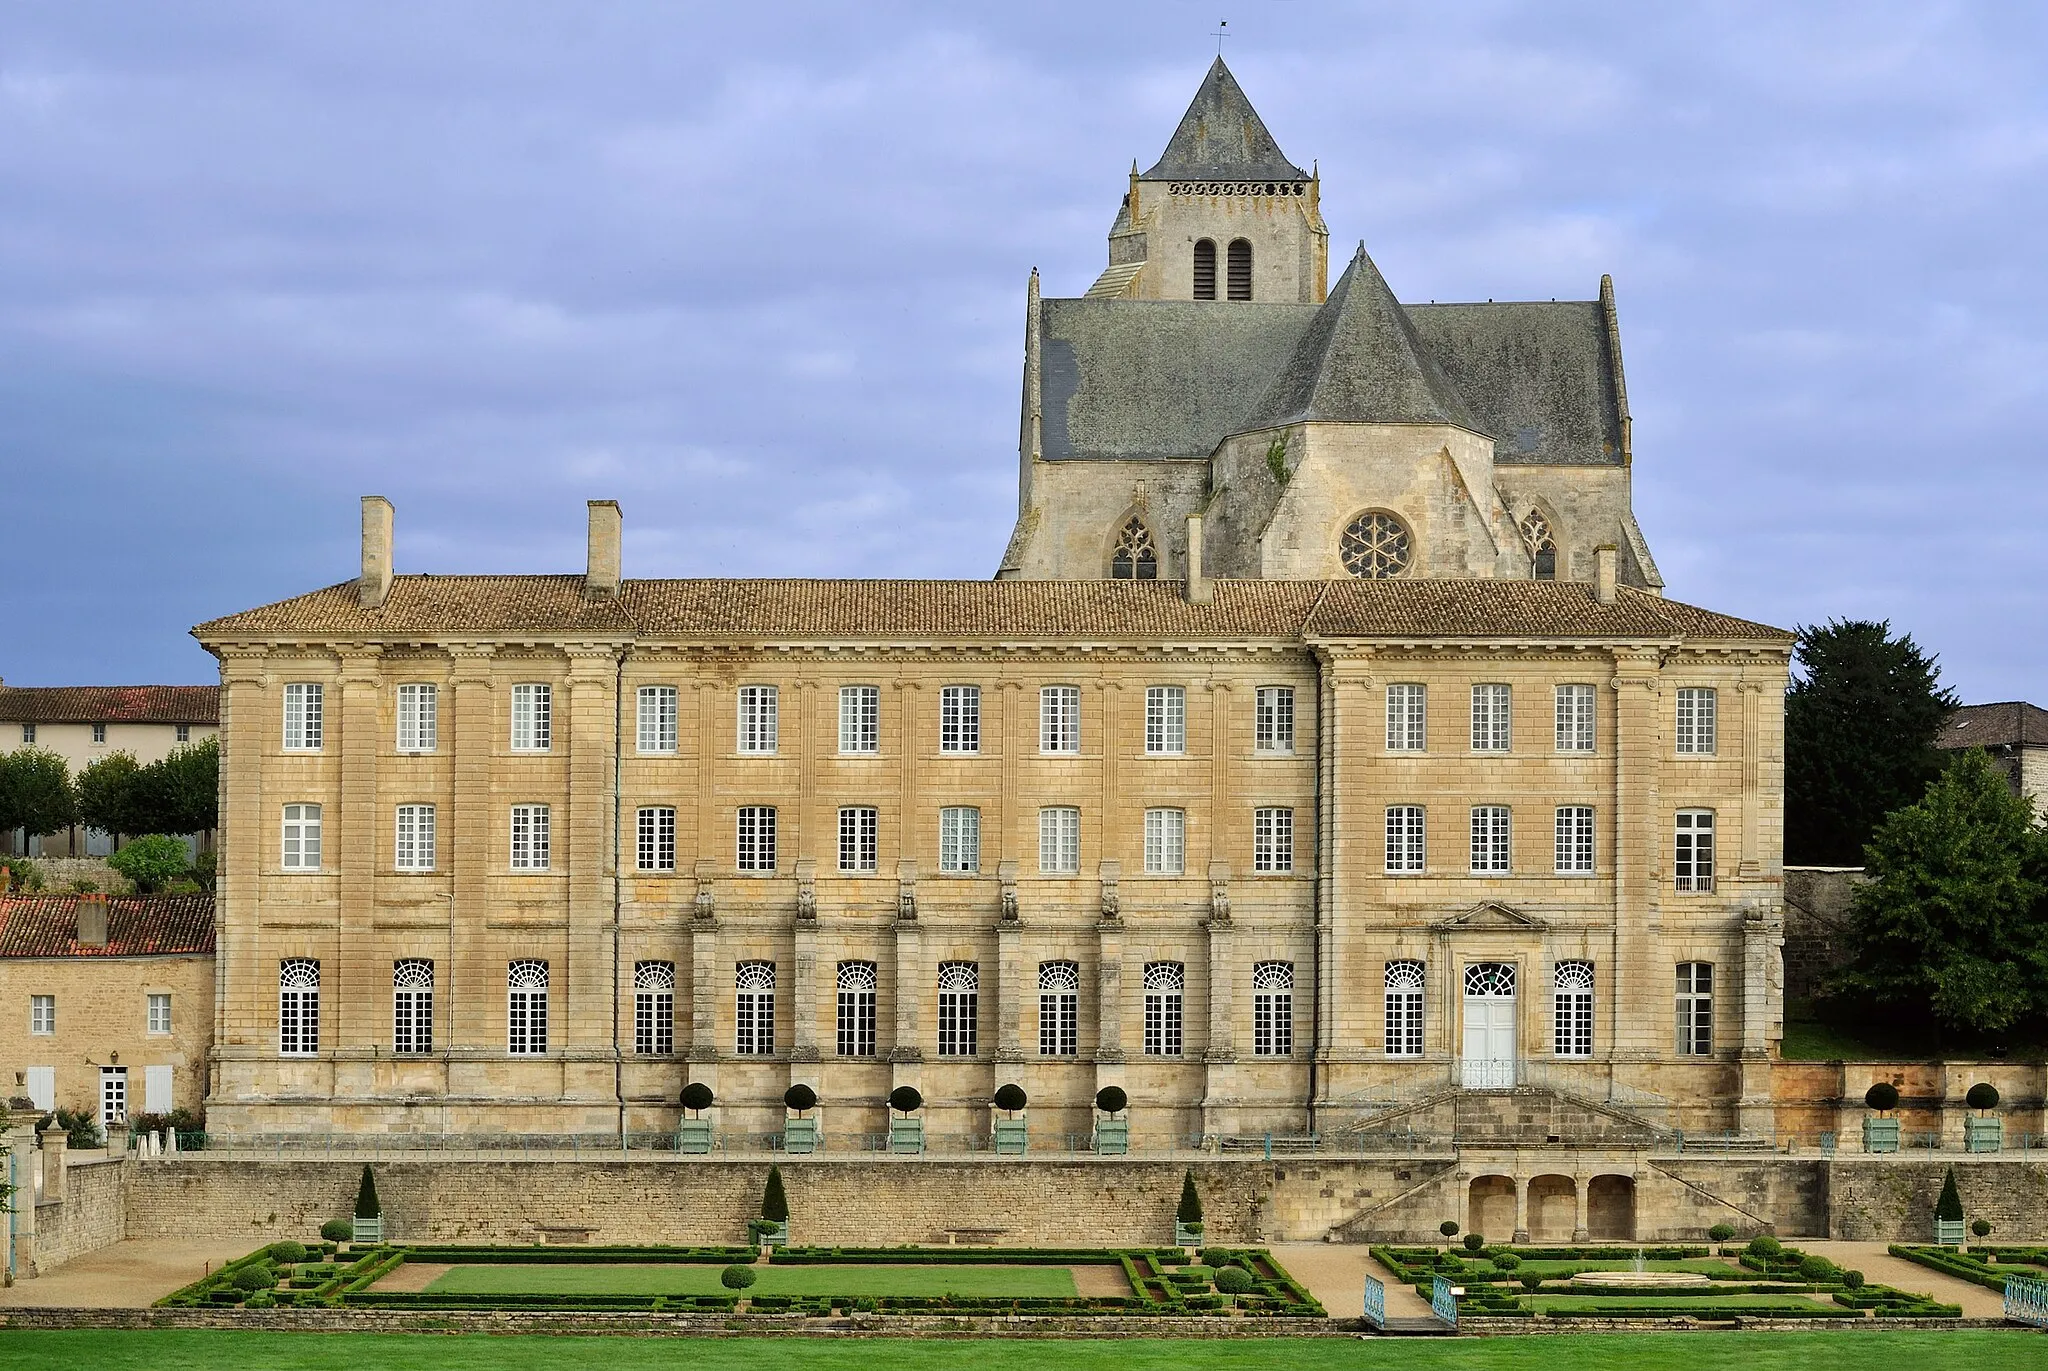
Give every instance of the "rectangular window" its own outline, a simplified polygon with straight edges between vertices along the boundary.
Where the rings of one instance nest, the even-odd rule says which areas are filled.
[[[844,873],[874,873],[878,868],[878,810],[871,807],[845,807],[838,811],[839,856],[838,869]]]
[[[776,809],[765,806],[749,806],[738,809],[736,866],[742,872],[774,872],[776,868]]]
[[[1177,962],[1146,963],[1144,970],[1144,1019],[1143,1050],[1147,1056],[1180,1056],[1183,1051],[1183,1000],[1185,985],[1185,966]]]
[[[1420,806],[1391,806],[1386,811],[1386,871],[1391,874],[1406,874],[1419,873],[1425,871],[1425,809]]]
[[[761,1056],[774,1054],[775,1046],[774,1012],[775,1008],[775,965],[767,961],[749,961],[736,964],[735,1052],[741,1055]]]
[[[1290,687],[1262,687],[1257,690],[1255,706],[1255,751],[1290,755],[1294,750],[1294,690]]]
[[[398,1054],[425,1054],[433,1051],[433,1031],[434,963],[427,959],[408,958],[395,961],[393,981],[393,1051]]]
[[[317,683],[290,683],[285,686],[284,707],[283,748],[288,751],[320,751],[323,744],[323,711],[324,687]],[[105,742],[105,725],[95,725],[94,742]]]
[[[1147,809],[1144,822],[1144,866],[1147,874],[1183,874],[1185,866],[1185,814],[1181,809]]]
[[[181,744],[190,742],[190,724],[179,723],[174,726],[174,741]],[[153,1071],[157,1068],[149,1068]]]
[[[1593,970],[1590,961],[1560,961],[1555,968],[1553,977],[1554,995],[1554,1052],[1557,1057],[1583,1058],[1592,1056],[1593,1030]]]
[[[1293,963],[1281,961],[1256,962],[1253,969],[1253,1036],[1255,1056],[1289,1056],[1292,1051],[1292,1009]]]
[[[638,808],[636,815],[636,870],[644,872],[673,872],[676,868],[676,812],[673,807],[657,807]]]
[[[641,686],[637,691],[637,750],[643,754],[667,755],[676,753],[678,746],[678,691],[675,686]]]
[[[939,965],[938,1056],[974,1056],[978,1042],[978,964],[971,962],[946,962]]]
[[[32,995],[30,999],[30,1021],[29,1030],[32,1035],[45,1036],[54,1034],[55,1014],[54,995]]]
[[[1677,691],[1676,750],[1679,754],[1696,755],[1711,755],[1717,751],[1717,690],[1713,688],[1681,688]]]
[[[92,723],[91,728],[91,741],[95,744],[104,744],[107,740],[107,725],[103,723]]]
[[[980,700],[980,687],[961,685],[943,687],[940,702],[941,720],[940,750],[943,754],[971,754],[979,752]]]
[[[1075,1056],[1078,1052],[1078,964],[1066,961],[1054,961],[1039,964],[1039,1050],[1041,1056]]]
[[[1426,689],[1422,684],[1389,684],[1386,699],[1386,746],[1389,751],[1423,751],[1426,747]]]
[[[874,754],[879,752],[879,688],[874,686],[843,686],[839,693],[839,752],[843,754]]]
[[[738,692],[737,751],[743,754],[772,755],[778,750],[778,686],[742,686]]]
[[[1511,698],[1510,687],[1504,684],[1480,684],[1471,688],[1471,749],[1483,752],[1505,752],[1511,748],[1510,713]]]
[[[1185,688],[1178,686],[1147,687],[1145,749],[1150,755],[1179,755],[1185,753]]]
[[[1290,808],[1259,808],[1254,810],[1254,871],[1265,873],[1287,873],[1293,870],[1292,847],[1294,811]]]
[[[438,687],[430,683],[400,684],[397,694],[397,751],[404,753],[432,753],[438,748]]]
[[[433,805],[402,805],[397,807],[394,853],[394,865],[397,870],[411,872],[433,872],[436,864],[436,811]]]
[[[169,1113],[173,1108],[173,1067],[167,1064],[144,1066],[144,1113],[159,1114]]]
[[[973,874],[979,871],[980,810],[970,807],[947,807],[940,810],[941,827],[939,868],[942,873],[957,874]]]
[[[1077,874],[1079,867],[1079,834],[1080,810],[1069,807],[1048,807],[1040,809],[1039,866],[1041,874],[1066,875]]]
[[[1714,841],[1715,813],[1709,810],[1680,810],[1675,817],[1674,869],[1676,890],[1681,893],[1711,893],[1714,888]]]
[[[849,961],[839,963],[837,970],[837,1051],[840,1056],[873,1058],[876,1054],[877,977],[875,964],[871,962]]]
[[[548,1000],[548,964],[542,960],[522,959],[508,964],[508,1053],[512,1055],[544,1055],[548,1049],[549,1007]]]
[[[1585,875],[1594,873],[1594,809],[1588,806],[1562,806],[1555,810],[1555,871],[1561,875]]]
[[[1476,874],[1500,874],[1510,870],[1510,809],[1504,806],[1477,806],[1471,810],[1471,871]]]
[[[1078,753],[1080,749],[1080,689],[1074,686],[1049,686],[1041,689],[1041,751],[1045,753]]]
[[[1686,962],[1677,965],[1676,1003],[1677,1040],[1676,1049],[1680,1056],[1711,1056],[1713,1049],[1712,995],[1712,964],[1704,962]]]
[[[321,868],[321,806],[313,804],[290,804],[283,807],[281,866],[286,871],[315,872]]]
[[[319,1049],[320,1008],[319,1004],[320,964],[315,959],[294,958],[281,961],[279,988],[279,1051],[283,1056],[315,1056]]]
[[[171,1007],[171,995],[167,993],[149,993],[146,997],[146,1031],[153,1035],[166,1035],[172,1032]]]
[[[545,805],[518,805],[511,808],[510,867],[514,870],[543,871],[549,869],[551,857],[551,808]]]
[[[1391,1057],[1420,1057],[1424,1049],[1424,965],[1421,961],[1403,960],[1388,962],[1385,970],[1384,1015],[1385,1053]]]
[[[29,745],[36,743],[37,739],[37,726],[33,723],[26,723],[21,725],[22,743]]]
[[[674,1052],[674,1006],[675,968],[673,963],[665,961],[639,961],[634,967],[634,1052],[641,1055],[668,1055]]]
[[[552,687],[548,684],[531,683],[513,685],[510,747],[514,752],[546,752],[551,750]]]
[[[1555,687],[1555,746],[1557,751],[1589,753],[1595,751],[1595,695],[1593,686],[1586,684],[1566,684]]]

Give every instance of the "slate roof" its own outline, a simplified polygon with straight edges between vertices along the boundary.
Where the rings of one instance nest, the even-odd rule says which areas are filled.
[[[1142,175],[1145,180],[1307,180],[1309,175],[1286,158],[1220,56],[1215,59],[1159,160]]]
[[[0,687],[0,722],[43,723],[112,723],[217,724],[219,720],[218,686],[212,685],[169,686],[146,685],[138,686]]]
[[[68,895],[0,896],[0,958],[94,958],[196,954],[212,955],[215,945],[214,896],[200,895],[115,896],[108,898],[108,942],[101,948],[76,943],[76,897]]]
[[[2048,710],[2025,702],[2015,701],[1963,706],[1951,715],[1937,741],[1937,747],[1945,749],[2011,746],[2048,747]]]

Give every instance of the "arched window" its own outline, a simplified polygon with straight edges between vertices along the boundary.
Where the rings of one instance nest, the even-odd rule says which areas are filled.
[[[1340,557],[1346,569],[1355,576],[1367,579],[1383,579],[1398,575],[1409,567],[1412,556],[1412,538],[1406,525],[1395,515],[1382,511],[1367,511],[1355,517],[1346,528],[1340,539]]]
[[[1384,980],[1385,992],[1384,1012],[1385,1049],[1388,1056],[1401,1057],[1421,1056],[1423,1051],[1424,965],[1421,961],[1402,960],[1386,963]]]
[[[674,1049],[674,1004],[675,972],[674,963],[666,961],[639,961],[634,965],[634,1051],[640,1054],[671,1054]]]
[[[394,990],[393,1051],[402,1054],[430,1053],[433,1049],[433,1015],[434,963],[426,959],[402,959],[394,962]]]
[[[1145,964],[1143,971],[1144,1001],[1144,1054],[1150,1056],[1179,1056],[1183,1050],[1183,999],[1185,984],[1185,967],[1180,962],[1153,962]]]
[[[1193,299],[1214,301],[1217,297],[1217,276],[1216,247],[1212,240],[1204,239],[1197,242],[1194,247],[1193,284]]]
[[[837,1052],[843,1057],[872,1057],[876,1055],[876,1016],[877,974],[874,962],[848,961],[838,963],[836,975],[837,1005]]]
[[[281,1054],[288,1056],[315,1056],[319,1049],[319,1005],[320,963],[315,959],[295,959],[281,960],[279,987],[279,1041]]]
[[[735,1053],[746,1055],[768,1055],[774,1053],[775,964],[769,961],[743,961],[736,965]]]
[[[1078,1051],[1078,1000],[1079,982],[1078,965],[1070,960],[1040,963],[1038,978],[1040,1054],[1044,1056],[1075,1056]]]
[[[945,962],[940,965],[938,979],[938,1052],[940,1056],[973,1056],[977,1049],[978,1027],[978,965],[972,962]]]
[[[1554,1053],[1560,1057],[1591,1057],[1592,1051],[1594,977],[1592,963],[1580,960],[1559,961],[1554,968]]]
[[[1151,535],[1142,519],[1134,515],[1120,529],[1111,562],[1112,579],[1154,580],[1157,576],[1157,555]]]
[[[1540,511],[1532,509],[1521,522],[1520,528],[1534,559],[1534,578],[1541,580],[1554,580],[1556,573],[1556,547],[1553,533],[1547,520]]]
[[[1249,301],[1253,298],[1252,285],[1252,248],[1247,239],[1232,240],[1228,248],[1227,271],[1227,287],[1228,299],[1234,301]]]
[[[1292,1017],[1293,963],[1284,961],[1255,962],[1252,976],[1254,1019],[1254,1055],[1259,1056],[1289,1056],[1292,1050]]]
[[[508,1051],[514,1055],[541,1055],[546,1053],[548,1040],[548,964],[543,960],[521,959],[508,963]]]

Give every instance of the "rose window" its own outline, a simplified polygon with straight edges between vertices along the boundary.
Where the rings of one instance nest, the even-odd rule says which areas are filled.
[[[1381,579],[1396,576],[1408,568],[1412,555],[1412,540],[1408,528],[1394,515],[1383,512],[1369,512],[1356,517],[1345,530],[1340,541],[1340,556],[1347,570],[1356,576],[1369,579]]]

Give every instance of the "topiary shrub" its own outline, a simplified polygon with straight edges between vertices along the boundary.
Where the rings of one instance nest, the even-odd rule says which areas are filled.
[[[1519,1279],[1522,1287],[1527,1293],[1534,1294],[1539,1290],[1543,1282],[1543,1275],[1532,1272],[1523,1274]]]
[[[1935,1216],[1938,1220],[1960,1222],[1965,1216],[1952,1164],[1946,1171],[1944,1181],[1936,1206]]]
[[[1439,1227],[1440,1234],[1446,1238],[1450,1238],[1456,1236],[1460,1229],[1460,1225],[1456,1221],[1446,1220]]]
[[[353,1238],[353,1223],[347,1219],[333,1219],[323,1223],[320,1228],[320,1235],[324,1240],[337,1243],[349,1241]]]
[[[1767,1235],[1761,1235],[1752,1239],[1746,1246],[1745,1253],[1768,1261],[1782,1255],[1783,1249],[1782,1244],[1776,1239]]]
[[[1468,1251],[1479,1252],[1485,1245],[1484,1235],[1478,1233],[1467,1233],[1463,1240],[1463,1245]]]
[[[757,1274],[752,1267],[740,1264],[727,1265],[721,1272],[720,1278],[721,1285],[730,1290],[739,1291],[752,1287],[757,1281]]]
[[[1012,1114],[1026,1107],[1028,1098],[1026,1092],[1013,1082],[999,1087],[994,1093],[993,1102],[996,1107]]]
[[[889,1106],[897,1112],[907,1114],[917,1111],[923,1105],[923,1096],[914,1086],[904,1085],[894,1088],[888,1097]]]
[[[1802,1279],[1815,1282],[1823,1282],[1831,1280],[1839,1273],[1839,1268],[1826,1258],[1813,1253],[1801,1258],[1798,1268],[1798,1272]]]
[[[354,1217],[364,1219],[373,1219],[381,1217],[381,1206],[370,1165],[366,1163],[363,1168],[354,1210]]]
[[[1859,1270],[1852,1269],[1842,1273],[1841,1279],[1844,1286],[1851,1291],[1862,1289],[1866,1281],[1864,1273]]]
[[[1868,1089],[1864,1098],[1867,1107],[1878,1112],[1886,1112],[1896,1108],[1899,1102],[1899,1092],[1896,1086],[1888,1082],[1878,1082]]]
[[[305,1261],[308,1257],[308,1250],[304,1244],[294,1241],[286,1240],[271,1244],[265,1249],[267,1255],[272,1262],[282,1265],[290,1265]]]
[[[818,1098],[815,1090],[808,1085],[800,1083],[791,1086],[785,1093],[784,1100],[786,1107],[800,1114],[817,1106]]]
[[[1708,1231],[1708,1237],[1715,1242],[1726,1242],[1734,1236],[1736,1231],[1732,1224],[1724,1222],[1713,1225]]]
[[[712,1106],[715,1097],[711,1087],[703,1082],[691,1082],[682,1089],[681,1096],[681,1103],[684,1108],[697,1113]]]
[[[789,1209],[783,1181],[778,1166],[771,1165],[764,1190],[761,1211],[762,1218],[778,1223],[786,1222],[789,1216]]]
[[[1971,1222],[1970,1229],[1973,1235],[1980,1239],[1988,1237],[1993,1231],[1993,1226],[1988,1219],[1979,1218]]]
[[[1503,1251],[1492,1255],[1490,1260],[1496,1269],[1505,1272],[1511,1272],[1520,1266],[1522,1260],[1519,1256],[1512,1252]]]
[[[271,1289],[278,1280],[276,1270],[266,1262],[254,1262],[238,1268],[228,1282],[236,1290],[252,1292]]]
[[[1176,1213],[1176,1220],[1185,1227],[1199,1228],[1203,1221],[1203,1210],[1191,1169],[1184,1173],[1184,1183]]]
[[[1969,1108],[1982,1111],[1995,1110],[2000,1100],[2000,1093],[1995,1086],[1987,1082],[1980,1082],[1970,1087],[1966,1094],[1966,1103]]]
[[[1095,1102],[1097,1109],[1104,1113],[1114,1115],[1124,1110],[1129,1105],[1128,1096],[1122,1088],[1113,1085],[1104,1087],[1097,1093]]]
[[[277,1304],[276,1296],[270,1291],[263,1290],[250,1295],[243,1303],[243,1308],[256,1309],[275,1308]]]
[[[1239,1266],[1232,1265],[1223,1267],[1216,1272],[1215,1287],[1219,1292],[1233,1296],[1249,1293],[1254,1285],[1254,1278],[1250,1272]]]

